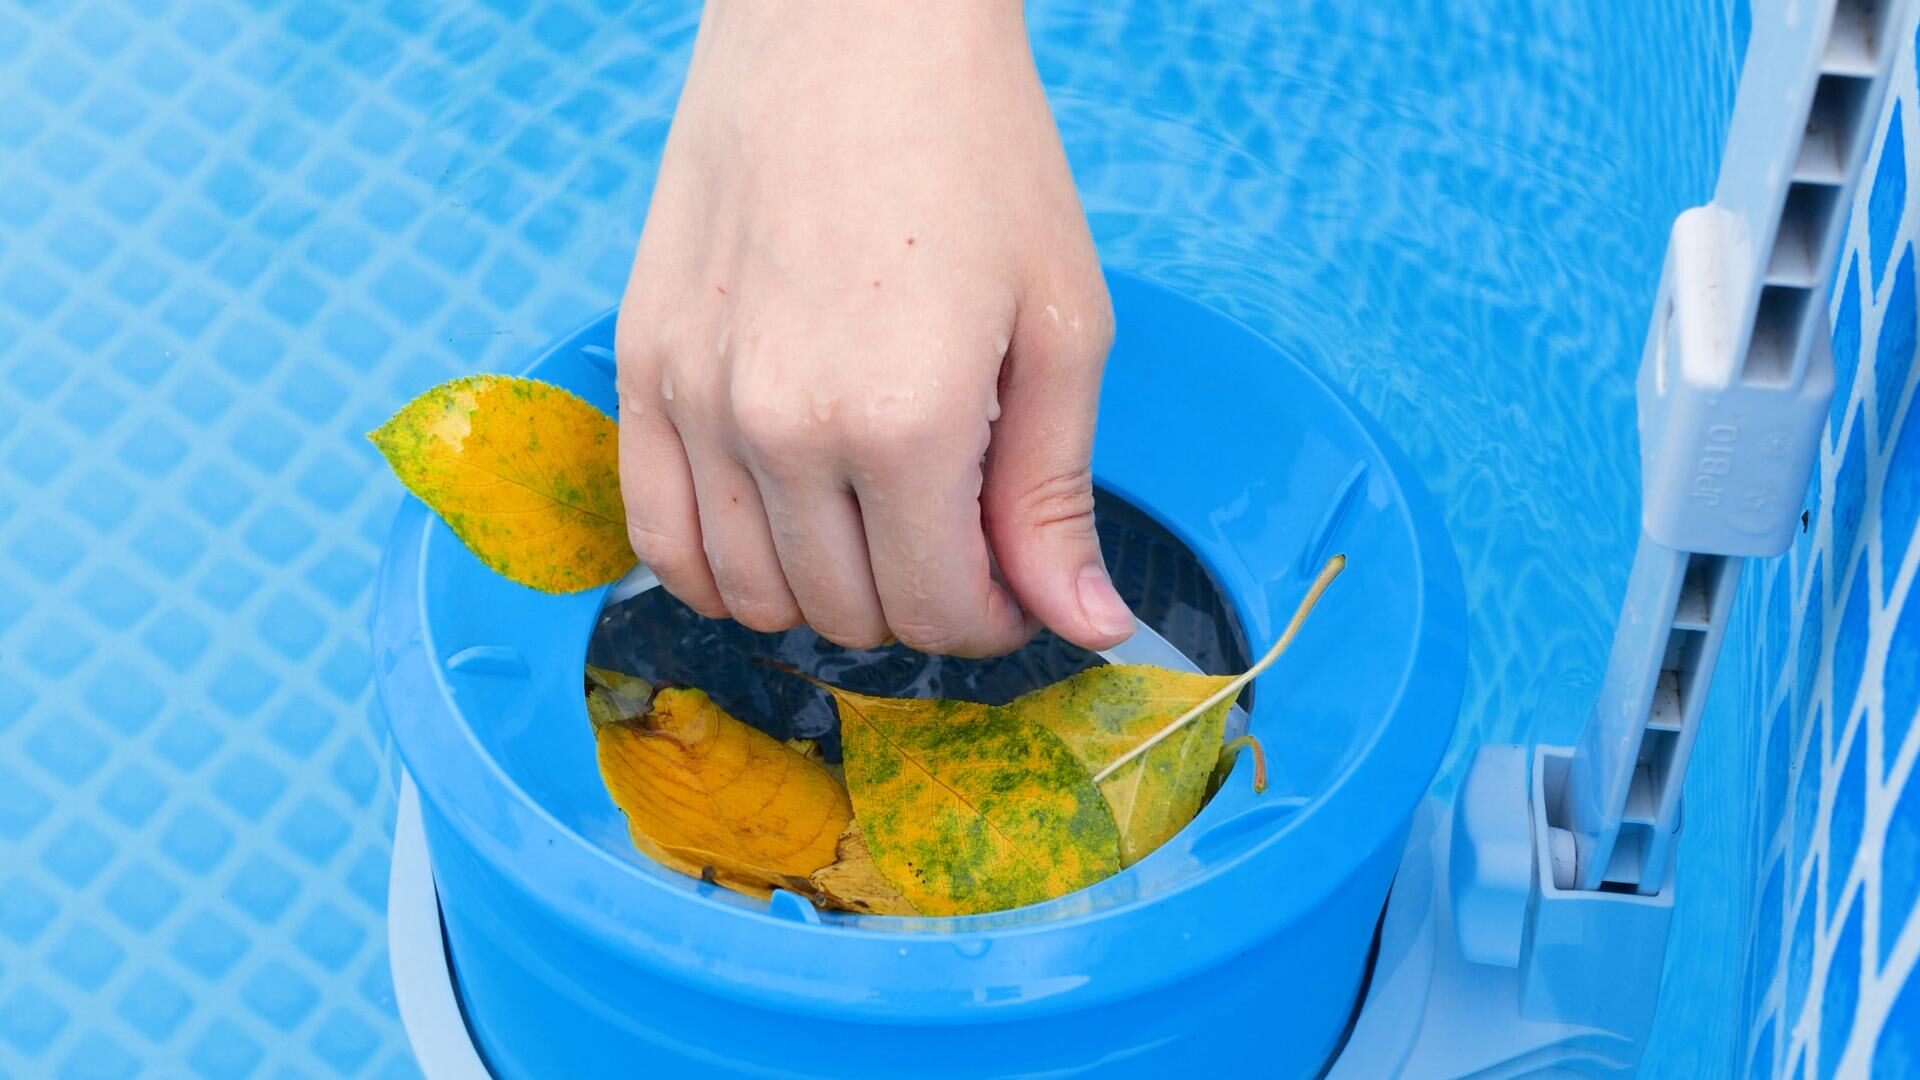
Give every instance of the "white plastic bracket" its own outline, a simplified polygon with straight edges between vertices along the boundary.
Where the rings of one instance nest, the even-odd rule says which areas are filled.
[[[1642,520],[1646,538],[1669,549],[1735,556],[1771,556],[1790,545],[1804,487],[1816,455],[1834,382],[1824,318],[1810,320],[1804,342],[1779,340],[1782,327],[1756,328],[1755,346],[1744,358],[1734,352],[1738,336],[1728,331],[1743,288],[1745,232],[1735,214],[1715,205],[1683,212],[1672,228],[1662,292],[1638,380],[1643,493]]]
[[[1567,833],[1574,850],[1574,888],[1654,894],[1663,886],[1680,817],[1679,795],[1745,557],[1777,555],[1790,544],[1827,415],[1833,382],[1827,303],[1832,264],[1895,50],[1894,28],[1904,26],[1905,0],[1777,0],[1755,4],[1753,34],[1713,204],[1682,213],[1674,226],[1637,383],[1643,486],[1642,532],[1602,689],[1561,785],[1547,791],[1549,828]]]

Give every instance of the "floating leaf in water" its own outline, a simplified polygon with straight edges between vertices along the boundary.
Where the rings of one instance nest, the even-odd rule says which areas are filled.
[[[848,790],[875,865],[915,909],[927,915],[961,915],[1012,908],[1057,897],[1100,881],[1120,869],[1119,835],[1110,812],[1084,768],[1060,739],[1042,726],[1013,713],[970,702],[872,697],[820,684],[832,694],[838,707]]]
[[[652,684],[639,677],[612,670],[589,665],[586,669],[587,705],[590,720],[597,728],[604,724],[627,720],[643,715],[651,704],[654,691]]]
[[[1020,698],[1001,708],[1054,731],[1094,778],[1120,832],[1123,865],[1130,866],[1172,837],[1194,817],[1207,798],[1217,765],[1231,765],[1231,753],[1222,749],[1226,716],[1240,689],[1276,661],[1292,641],[1321,595],[1344,568],[1344,555],[1331,557],[1303,598],[1278,641],[1252,668],[1239,676],[1214,676],[1143,665],[1116,665],[1091,668]],[[1256,790],[1264,790],[1264,754],[1248,736],[1235,742],[1230,750],[1250,742],[1256,754]]]
[[[513,581],[548,592],[571,592],[615,581],[634,565],[618,482],[615,422],[585,401],[558,387],[525,378],[483,375],[452,380],[421,394],[369,435],[404,485],[438,514],[485,565]]]
[[[596,727],[600,771],[610,794],[628,819],[630,836],[639,849],[670,868],[764,899],[775,886],[811,894],[811,875],[835,861],[838,843],[852,816],[846,792],[824,767],[722,711],[702,690],[671,687],[655,693],[645,714]]]
[[[1142,743],[1180,715],[1233,680],[1233,676],[1211,676],[1144,665],[1111,665],[1091,668],[1013,701],[1003,708],[1043,726],[1058,736],[1090,775]],[[1209,780],[1220,755],[1230,699],[1223,699],[1147,752],[1124,765],[1098,784],[1120,833],[1122,865],[1128,867],[1165,842],[1195,816],[1206,798]]]
[[[809,896],[822,907],[881,915],[965,915],[1037,903],[1094,884],[1152,851],[1190,821],[1243,746],[1255,753],[1255,792],[1265,788],[1264,753],[1251,736],[1220,746],[1227,712],[1240,689],[1281,656],[1345,561],[1335,555],[1310,588],[1280,638],[1253,668],[1238,676],[1209,676],[1136,665],[1093,668],[998,707],[963,701],[874,697],[810,680],[833,695],[840,717],[845,773],[834,772],[813,740],[778,741],[731,718],[697,689],[654,690],[638,678],[589,667],[587,685],[604,777],[641,850],[670,867],[764,898],[776,886]]]
[[[814,902],[831,908],[859,913],[902,916],[921,913],[880,870],[867,845],[857,818],[842,835],[837,846],[835,862],[815,872],[810,879],[816,891]]]
[[[1343,554],[1335,554],[1326,561],[1295,610],[1280,637],[1264,656],[1247,671],[1232,679],[1137,746],[1097,771],[1094,776],[1095,782],[1102,782],[1139,756],[1149,752],[1161,741],[1177,733],[1182,727],[1222,701],[1230,700],[1247,684],[1273,664],[1287,649],[1320,598],[1345,567],[1346,559]]]

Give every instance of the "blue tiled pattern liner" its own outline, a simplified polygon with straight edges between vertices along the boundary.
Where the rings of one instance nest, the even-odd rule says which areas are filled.
[[[1920,204],[1912,197],[1919,91],[1910,25],[1853,212],[1832,310],[1837,390],[1809,504],[1808,530],[1789,555],[1751,565],[1731,658],[1750,721],[1726,718],[1753,735],[1757,771],[1770,794],[1754,809],[1753,894],[1744,996],[1749,1005],[1743,1067],[1750,1077],[1920,1076],[1920,907],[1920,781],[1914,777],[1920,745],[1912,720],[1920,706],[1920,600],[1913,585],[1920,556],[1915,517],[1920,501],[1920,419],[1914,416],[1916,325],[1915,237],[1920,231]],[[1776,785],[1793,788],[1790,801],[1771,795]]]
[[[410,1076],[386,973],[382,911],[391,809],[364,632],[370,577],[398,494],[360,436],[410,395],[457,372],[512,366],[619,295],[694,27],[688,5],[562,0],[20,0],[0,5],[0,1076]],[[1304,5],[1034,0],[1036,50],[1104,258],[1229,310],[1327,374],[1389,427],[1441,500],[1468,579],[1474,635],[1460,746],[1485,738],[1570,741],[1596,688],[1635,533],[1632,377],[1671,216],[1707,198],[1748,22],[1746,4],[1550,5],[1531,0]],[[1753,637],[1787,643],[1779,738],[1720,693],[1697,761],[1729,763],[1690,790],[1675,985],[1654,1045],[1667,1075],[1705,1075],[1742,1052],[1725,1031],[1780,1012],[1785,982],[1807,1006],[1773,1024],[1785,1068],[1821,1026],[1832,941],[1857,909],[1862,948],[1882,949],[1887,911],[1914,883],[1891,877],[1864,898],[1851,865],[1836,903],[1799,901],[1828,887],[1825,861],[1775,857],[1765,875],[1728,836],[1752,832],[1751,754],[1785,762],[1763,799],[1822,846],[1858,721],[1830,713],[1834,616]],[[1872,355],[1913,224],[1901,221],[1878,265],[1865,235],[1851,245],[1864,328],[1849,408],[1865,486],[1840,483],[1847,443],[1835,441],[1820,490],[1858,501],[1864,542],[1915,516],[1913,495],[1884,491],[1888,450],[1917,440],[1884,420]],[[1884,647],[1896,581],[1882,545],[1873,556],[1859,702],[1896,727],[1882,701],[1913,700]],[[1841,607],[1853,594],[1827,512],[1792,566],[1840,567],[1789,578],[1779,609]],[[1920,842],[1888,821],[1885,739],[1865,739],[1857,865]],[[1752,1009],[1717,984],[1769,925],[1779,941]],[[1778,898],[1768,923],[1728,919],[1749,877]],[[1875,982],[1852,1008],[1863,1019],[1919,1004],[1886,1005]],[[1861,960],[1875,976],[1912,949],[1896,943]]]
[[[555,3],[232,3],[210,0],[0,4],[0,1077],[407,1077],[417,1074],[394,1012],[383,921],[393,801],[368,685],[367,588],[398,494],[361,437],[402,400],[443,377],[516,358],[608,305],[619,289],[693,23],[686,9],[628,15]]]

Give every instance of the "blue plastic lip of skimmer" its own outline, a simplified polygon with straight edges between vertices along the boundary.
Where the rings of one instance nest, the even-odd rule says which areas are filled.
[[[989,1016],[1004,1019],[1082,1008],[1137,994],[1203,972],[1277,931],[1319,898],[1264,884],[1304,864],[1329,881],[1342,881],[1384,844],[1397,842],[1451,735],[1464,680],[1464,601],[1457,561],[1429,497],[1373,422],[1304,368],[1366,442],[1410,536],[1423,592],[1416,598],[1417,643],[1403,667],[1390,715],[1347,758],[1320,798],[1269,826],[1267,837],[1204,867],[1168,891],[1083,911],[1073,895],[1025,910],[1009,925],[1001,914],[948,919],[885,920],[888,926],[804,922],[702,896],[624,862],[564,824],[507,775],[457,713],[453,692],[426,624],[429,539],[459,544],[417,500],[405,500],[382,569],[373,619],[380,695],[400,753],[427,803],[474,852],[527,882],[569,881],[567,889],[531,890],[572,929],[600,947],[707,992],[799,1013],[869,1022],[950,1023]],[[555,624],[575,627],[568,653],[583,656],[605,589],[554,598]],[[549,349],[531,367],[612,339],[607,315]],[[1171,290],[1116,274],[1112,287],[1164,304],[1198,306]],[[1058,967],[1061,947],[1071,948],[1070,977],[1036,981],[1034,973]],[[1100,477],[1104,485],[1150,512],[1157,511],[1119,478]],[[1243,611],[1249,632],[1272,632],[1275,613]],[[1372,752],[1389,730],[1410,749],[1390,756]],[[1208,550],[1178,521],[1164,522],[1204,559]],[[1316,842],[1325,822],[1369,825],[1336,829],[1341,840]],[[1449,719],[1409,733],[1397,728],[1441,715]],[[572,719],[585,726],[584,705],[574,703]],[[767,957],[779,956],[778,974],[768,970]]]

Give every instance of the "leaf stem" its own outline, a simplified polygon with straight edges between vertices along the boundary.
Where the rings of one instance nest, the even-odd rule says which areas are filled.
[[[1229,771],[1237,751],[1243,748],[1248,749],[1253,756],[1254,765],[1253,778],[1253,790],[1257,795],[1265,792],[1267,786],[1266,761],[1263,746],[1257,738],[1248,733],[1230,741],[1223,748],[1219,763],[1223,772]]]
[[[1103,782],[1121,768],[1147,752],[1196,718],[1222,702],[1230,700],[1250,681],[1271,666],[1287,648],[1326,589],[1345,567],[1344,554],[1335,554],[1327,561],[1306,593],[1278,640],[1256,664],[1095,774],[1093,780],[1096,785]]]

